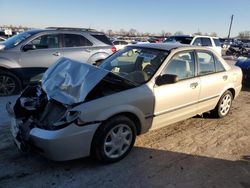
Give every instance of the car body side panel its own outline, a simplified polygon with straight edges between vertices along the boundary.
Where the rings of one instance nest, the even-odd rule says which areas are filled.
[[[103,60],[106,58],[112,53],[110,49],[110,53],[103,52],[102,50],[98,50],[98,51],[95,52],[97,53],[92,54],[87,61],[87,63],[92,64],[94,64],[96,61]]]
[[[240,70],[238,68],[234,67],[227,71],[213,74],[204,76],[201,77],[201,90],[198,109],[200,113],[208,111],[214,109],[223,93],[227,90],[232,88],[235,92],[235,97],[237,97],[240,91],[241,87],[241,82],[242,74]]]
[[[20,53],[16,53],[15,51],[7,51],[1,52],[0,50],[0,67],[9,68],[19,68],[21,67],[19,63],[20,61]]]
[[[150,128],[151,124],[151,118],[153,114],[154,109],[154,99],[152,91],[147,85],[142,85],[142,86],[120,92],[100,98],[84,103],[74,108],[74,110],[78,110],[82,112],[80,118],[81,121],[84,122],[103,121],[108,119],[120,113],[131,113],[135,115],[140,120],[142,131],[141,129],[141,133],[145,132]]]
[[[154,90],[155,98],[155,107],[153,123],[152,128],[153,129],[159,128],[181,120],[191,117],[197,114],[197,105],[199,97],[200,89],[200,78],[190,78],[192,79],[183,80],[173,84],[168,84],[160,86],[155,86]],[[196,84],[196,87],[192,87],[193,84]]]

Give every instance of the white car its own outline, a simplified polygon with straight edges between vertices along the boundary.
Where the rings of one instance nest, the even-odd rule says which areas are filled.
[[[186,44],[190,45],[203,46],[208,47],[216,52],[221,56],[222,55],[221,50],[222,52],[221,45],[220,41],[218,37],[204,36],[198,35],[194,36],[190,35],[175,35],[167,38],[164,42],[165,43],[175,43]]]
[[[129,44],[127,41],[121,40],[116,40],[114,41],[113,42],[113,43],[116,49],[118,50],[122,49]]]
[[[210,48],[216,52],[220,55],[222,55],[221,51],[222,51],[221,45],[220,41],[218,37],[205,36],[201,36],[197,35],[198,36],[194,36],[190,44],[190,45],[205,46]]]

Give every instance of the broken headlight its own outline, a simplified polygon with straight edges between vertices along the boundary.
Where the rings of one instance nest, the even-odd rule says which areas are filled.
[[[81,112],[77,111],[67,111],[64,116],[57,121],[53,123],[53,126],[57,128],[56,129],[65,127],[71,123],[77,120]]]

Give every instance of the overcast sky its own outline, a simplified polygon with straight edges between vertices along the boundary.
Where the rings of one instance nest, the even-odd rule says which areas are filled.
[[[121,28],[128,30],[133,28],[141,32],[147,32],[160,33],[163,31],[173,33],[180,30],[186,34],[191,34],[199,31],[205,33],[209,33],[216,32],[219,36],[223,37],[227,36],[230,22],[230,15],[235,14],[232,30],[232,36],[236,36],[241,31],[250,30],[250,12],[250,0],[169,0],[93,0],[39,0],[0,0],[0,25],[21,25],[30,27],[41,28],[52,26],[83,27],[90,27],[99,30],[103,29],[106,30],[111,29],[118,32]]]

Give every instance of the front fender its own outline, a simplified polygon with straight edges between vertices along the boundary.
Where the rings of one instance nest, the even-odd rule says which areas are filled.
[[[22,67],[16,62],[11,60],[4,57],[0,57],[0,67],[6,68],[7,69],[18,68]]]

